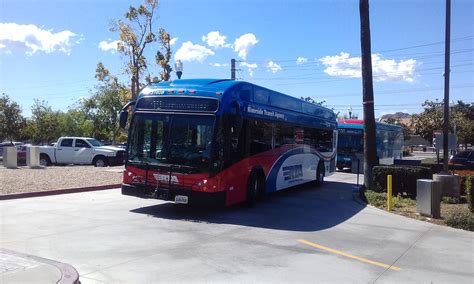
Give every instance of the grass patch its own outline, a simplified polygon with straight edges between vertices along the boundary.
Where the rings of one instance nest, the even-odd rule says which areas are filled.
[[[452,227],[470,231],[474,231],[474,214],[471,213],[468,209],[464,208],[460,209],[453,210],[453,212],[448,215],[446,219],[446,223],[447,225]]]
[[[392,211],[393,213],[420,220],[426,221],[440,225],[445,225],[465,230],[474,231],[474,214],[470,212],[464,198],[450,198],[444,197],[440,205],[441,213],[441,219],[436,219],[423,216],[417,213],[416,208],[416,200],[400,196],[393,196],[393,206]],[[387,209],[387,194],[368,190],[365,192],[365,196],[369,204],[378,208],[385,210]]]
[[[387,207],[387,194],[385,193],[381,193],[369,190],[368,189],[365,193],[368,203],[376,207],[386,209]],[[416,206],[416,201],[412,199],[408,198],[405,198],[399,195],[398,196],[394,196],[392,199],[392,203],[394,208],[400,208]]]
[[[441,202],[445,204],[459,204],[460,202],[460,198],[452,197],[444,196],[446,197],[442,197],[442,201]]]

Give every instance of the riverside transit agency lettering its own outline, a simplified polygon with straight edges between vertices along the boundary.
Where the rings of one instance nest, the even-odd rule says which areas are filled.
[[[273,117],[279,119],[286,120],[286,118],[284,114],[273,111],[260,108],[257,108],[252,106],[248,106],[247,108],[247,112],[249,113],[256,114],[269,117]]]

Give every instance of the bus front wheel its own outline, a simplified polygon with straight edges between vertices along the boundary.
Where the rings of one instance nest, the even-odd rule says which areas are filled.
[[[316,175],[316,179],[315,182],[316,186],[320,186],[322,185],[324,181],[324,177],[325,173],[324,164],[319,162]]]
[[[248,183],[247,194],[246,203],[247,207],[253,207],[256,203],[257,201],[261,200],[263,193],[264,183],[265,183],[263,178],[260,174],[256,173],[255,173],[250,176]]]

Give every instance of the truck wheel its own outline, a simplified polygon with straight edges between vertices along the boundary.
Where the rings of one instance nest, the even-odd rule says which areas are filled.
[[[107,161],[105,157],[97,157],[95,158],[93,163],[95,167],[106,167],[107,165]]]
[[[40,165],[43,166],[50,166],[52,164],[50,158],[46,155],[40,155]]]

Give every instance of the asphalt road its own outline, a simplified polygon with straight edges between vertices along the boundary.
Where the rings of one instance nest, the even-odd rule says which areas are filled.
[[[361,205],[353,200],[352,193],[355,174],[337,173],[322,187],[318,189],[308,186],[275,194],[253,208],[237,207],[215,210],[184,209],[158,200],[146,200],[120,195],[119,190],[113,190],[24,199],[0,201],[0,247],[67,263],[77,268],[82,283],[218,282],[269,282],[273,283],[358,282],[472,283],[474,278],[473,267],[473,233],[439,226],[395,215]]]

